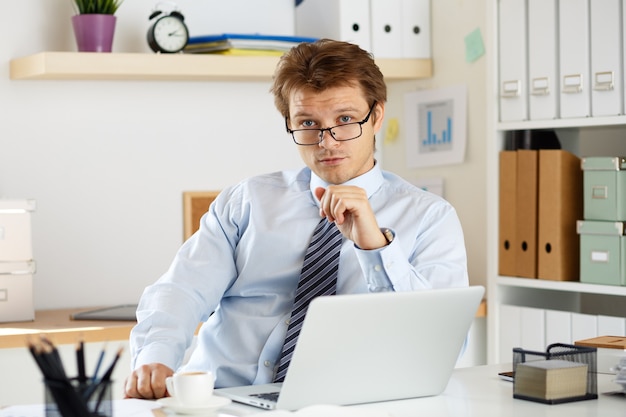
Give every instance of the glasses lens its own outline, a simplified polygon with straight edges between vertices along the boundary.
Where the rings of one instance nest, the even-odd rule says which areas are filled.
[[[360,136],[362,132],[360,123],[350,123],[347,124],[336,126],[331,129],[332,135],[335,140],[342,141],[351,140],[356,138]]]
[[[345,141],[355,139],[361,136],[362,132],[362,128],[360,123],[349,123],[331,128],[331,136],[337,141]],[[297,144],[306,145],[314,145],[320,143],[321,139],[321,131],[318,129],[304,129],[302,130],[296,130],[292,131],[293,138]]]
[[[296,143],[305,145],[312,144],[316,144],[320,142],[320,131],[316,129],[311,129],[309,130],[297,130],[292,132],[293,137]]]

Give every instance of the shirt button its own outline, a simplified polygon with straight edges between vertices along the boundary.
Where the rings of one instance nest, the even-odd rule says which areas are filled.
[[[267,361],[264,361],[264,365],[265,367],[269,367],[271,366],[271,362],[269,360],[265,360]]]
[[[374,265],[374,269],[376,272],[380,272],[382,269],[381,265],[376,265],[375,267]]]
[[[288,325],[290,325],[290,319],[286,319],[288,320],[285,320],[285,324]]]

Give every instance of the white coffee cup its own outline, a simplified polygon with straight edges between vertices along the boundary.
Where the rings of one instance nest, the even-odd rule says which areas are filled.
[[[185,372],[172,375],[174,376],[167,377],[165,381],[168,392],[170,396],[177,400],[179,404],[191,407],[196,407],[205,405],[209,403],[212,397],[214,388],[214,375],[210,372]]]

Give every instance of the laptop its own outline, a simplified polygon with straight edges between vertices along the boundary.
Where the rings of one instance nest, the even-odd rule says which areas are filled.
[[[92,320],[115,321],[136,321],[136,312],[138,305],[136,304],[124,304],[114,306],[89,310],[70,314],[70,318],[73,320]]]
[[[484,292],[482,285],[469,287],[408,292],[389,292],[318,297],[311,302],[287,374],[283,383],[256,385],[216,389],[215,393],[238,402],[266,409],[296,410],[314,404],[349,405],[438,395],[445,389],[460,354]]]

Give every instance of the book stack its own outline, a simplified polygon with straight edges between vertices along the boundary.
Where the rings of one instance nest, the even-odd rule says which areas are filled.
[[[206,53],[230,55],[254,55],[279,56],[293,47],[303,42],[314,42],[318,38],[275,35],[247,34],[243,34],[223,33],[225,34],[210,35],[191,37],[183,51],[186,53],[199,54]]]
[[[588,364],[556,359],[554,360],[543,360],[527,362],[518,364],[515,371],[514,392],[514,398],[531,399],[537,399],[547,401],[555,401],[580,397],[585,397],[587,389],[587,384]]]

